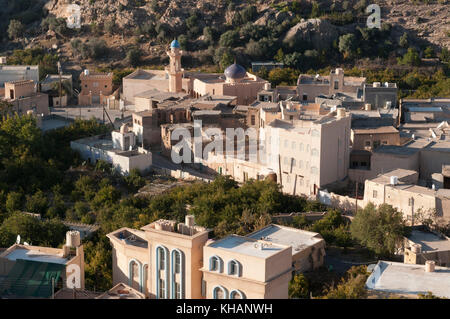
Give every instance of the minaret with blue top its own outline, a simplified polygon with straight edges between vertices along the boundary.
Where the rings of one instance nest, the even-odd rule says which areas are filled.
[[[168,57],[169,55],[170,61],[169,66],[165,68],[169,75],[169,92],[177,93],[182,91],[182,76],[184,71],[181,67],[181,57],[183,52],[180,50],[180,46],[178,41],[175,38],[170,45],[170,51],[167,52]]]

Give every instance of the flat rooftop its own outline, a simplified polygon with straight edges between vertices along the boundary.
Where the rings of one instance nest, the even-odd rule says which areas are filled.
[[[450,239],[443,237],[441,237],[434,233],[426,231],[414,229],[411,233],[407,238],[411,241],[422,246],[422,252],[441,251],[450,251]]]
[[[20,259],[32,261],[51,263],[62,264],[66,264],[69,259],[62,257],[62,252],[57,254],[52,254],[48,252],[43,252],[32,248],[28,249],[26,248],[22,248],[18,246],[10,252],[3,257],[13,261]]]
[[[247,236],[248,238],[258,239],[270,242],[281,245],[291,246],[293,255],[323,240],[323,238],[317,233],[302,230],[289,227],[286,227],[272,224],[262,229]]]
[[[424,148],[432,142],[425,140],[427,139],[417,139],[400,146],[392,145],[381,145],[372,152],[377,153],[382,153],[398,155],[409,156],[414,154],[418,152]]]
[[[354,133],[357,134],[386,134],[399,133],[399,132],[395,127],[391,126],[379,126],[381,127],[369,128],[363,128],[353,129]]]
[[[145,238],[145,233],[144,231],[136,230],[128,228],[122,228],[110,234],[112,236],[121,241],[125,244],[128,245],[134,246],[147,249],[148,247],[148,243],[146,239]]]
[[[164,70],[147,70],[139,69],[125,77],[123,78],[125,79],[146,80],[167,80],[169,76],[166,76],[166,71]]]
[[[450,298],[450,268],[436,266],[434,272],[425,272],[425,265],[407,264],[396,262],[379,261],[373,272],[366,281],[366,286],[370,289],[400,294],[413,294],[426,293],[430,290],[434,295],[442,297]]]
[[[268,258],[280,252],[286,248],[275,243],[273,244],[269,243],[261,248],[261,244],[266,243],[263,241],[258,241],[252,238],[244,237],[235,235],[231,235],[208,245],[211,247],[233,252],[235,253],[261,258]]]

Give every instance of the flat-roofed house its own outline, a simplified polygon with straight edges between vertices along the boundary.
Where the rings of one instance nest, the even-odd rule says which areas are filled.
[[[404,263],[413,264],[425,264],[427,260],[433,260],[437,266],[450,267],[450,239],[444,235],[416,227],[412,229],[412,230],[410,235],[404,238]]]
[[[288,286],[292,273],[292,247],[277,244],[272,242],[234,235],[232,235],[206,245],[203,249],[204,261],[202,271],[206,298],[211,299],[284,299],[288,299]]]
[[[57,290],[68,287],[68,281],[74,284],[76,288],[83,290],[85,286],[84,273],[84,251],[79,232],[75,231],[69,231],[66,235],[66,242],[62,249],[56,248],[16,244],[14,244],[0,254],[0,296],[16,298],[50,298]]]
[[[119,229],[107,235],[113,247],[113,284],[126,283],[134,289],[153,299],[202,299],[201,280],[201,270],[203,255],[203,246],[208,238],[208,230],[202,227],[194,225],[193,216],[188,214],[185,223],[178,223],[172,220],[158,220],[137,230],[126,228]]]
[[[44,93],[36,92],[36,83],[32,80],[18,80],[4,83],[5,94],[4,99],[12,105],[12,111],[21,114],[25,114],[29,111],[33,111],[34,114],[42,114],[47,115],[50,113],[49,108],[49,104],[48,95]]]
[[[320,234],[295,228],[272,224],[247,236],[250,238],[258,239],[278,244],[292,247],[292,264],[296,272],[302,272],[316,269],[323,266],[325,253],[325,241]]]
[[[397,262],[379,261],[365,283],[370,292],[398,295],[411,298],[417,298],[419,293],[425,294],[429,292],[438,297],[450,298],[450,268],[435,266],[433,261],[429,261],[426,265],[406,264]]]

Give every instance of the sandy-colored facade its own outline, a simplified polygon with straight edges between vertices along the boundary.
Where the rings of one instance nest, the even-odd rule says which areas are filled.
[[[122,282],[127,283],[135,289],[145,294],[148,298],[167,299],[197,299],[202,298],[201,289],[201,269],[203,255],[202,248],[208,238],[208,231],[201,227],[193,225],[193,217],[189,216],[184,224],[166,220],[159,220],[142,228],[142,230],[134,230],[126,228],[120,229],[107,235],[113,247],[113,285]]]
[[[381,145],[400,145],[400,134],[398,130],[392,126],[380,126],[382,127],[370,128],[353,128],[351,132],[352,150],[371,150]]]
[[[50,114],[49,108],[49,104],[48,95],[40,92],[36,92],[36,86],[34,80],[19,80],[21,81],[5,82],[5,94],[4,99],[12,105],[12,111],[21,114],[25,114],[29,111],[33,111],[33,113],[41,115],[46,115]]]
[[[245,237],[233,235],[215,241],[208,238],[208,230],[195,224],[193,215],[187,215],[184,224],[171,220],[159,220],[143,227],[139,230],[121,228],[107,235],[113,247],[113,285],[124,283],[144,294],[147,298],[168,299],[193,299],[214,298],[218,299],[273,298],[288,298],[288,285],[293,272],[301,272],[315,269],[323,265],[325,252],[325,242],[319,234],[283,226],[272,224]]]
[[[123,98],[126,104],[137,104],[136,96],[148,91],[182,93],[183,92],[194,98],[198,98],[204,96],[213,96],[217,95],[236,96],[238,104],[249,105],[257,99],[258,92],[266,87],[269,82],[245,71],[241,66],[234,64],[230,67],[239,67],[244,72],[227,72],[225,69],[225,74],[213,73],[185,72],[181,65],[181,58],[183,53],[179,48],[179,43],[175,40],[170,44],[170,50],[166,52],[169,57],[169,65],[163,70],[143,70],[139,69],[127,76],[123,80]],[[140,109],[137,111],[144,111]]]
[[[260,299],[271,298],[288,299],[288,284],[292,274],[292,248],[246,237],[232,235],[204,246],[204,264],[202,269],[206,299]]]
[[[106,105],[108,97],[112,94],[113,90],[113,73],[92,73],[86,70],[82,73],[81,73],[79,78],[81,83],[81,91],[78,97],[78,104],[80,105],[87,106],[95,104],[99,104]]]
[[[415,171],[410,171],[402,169],[397,169],[380,175],[374,179],[365,181],[364,198],[364,206],[371,202],[376,205],[386,203],[391,205],[403,213],[405,219],[414,225],[414,219],[416,219],[419,211],[425,214],[436,214],[437,218],[446,222],[450,221],[450,211],[444,209],[450,200],[450,190],[444,189],[435,190],[418,185],[418,180],[419,174]]]
[[[424,264],[428,261],[434,261],[437,266],[448,267],[450,266],[450,238],[449,238],[442,234],[423,229],[414,228],[409,236],[404,238],[404,263],[411,264]]]
[[[297,93],[300,99],[301,100],[307,102],[314,102],[316,97],[323,95],[332,95],[336,93],[347,93],[356,95],[357,91],[362,87],[366,79],[365,77],[345,77],[344,72],[342,68],[337,68],[331,71],[329,76],[312,76],[304,74],[299,75],[297,83]]]

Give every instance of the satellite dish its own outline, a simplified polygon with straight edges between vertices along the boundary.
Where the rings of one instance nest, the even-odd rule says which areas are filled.
[[[27,242],[24,242],[25,247],[26,246],[30,246],[29,245]]]
[[[21,235],[17,235],[16,244],[20,244],[21,237],[19,236]]]

